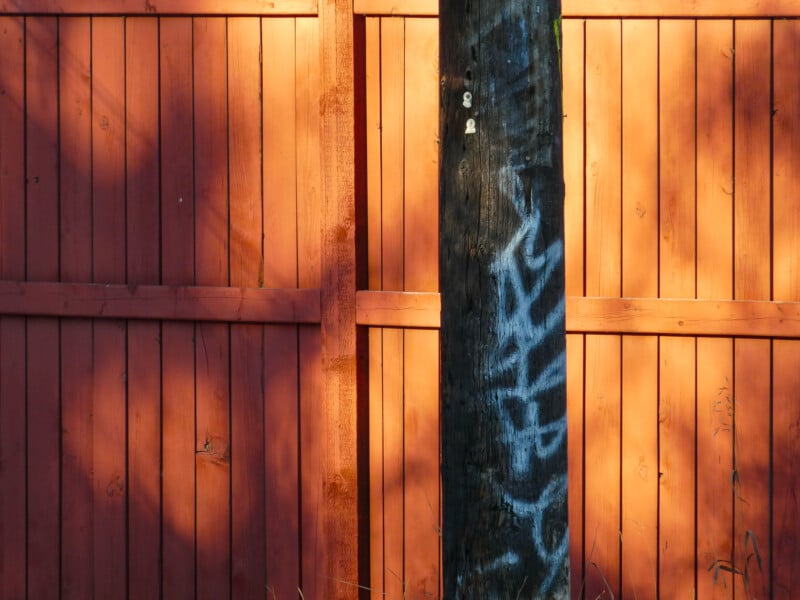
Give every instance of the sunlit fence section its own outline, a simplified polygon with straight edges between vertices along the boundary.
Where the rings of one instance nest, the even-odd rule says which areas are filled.
[[[789,16],[787,3],[754,3],[748,14],[727,15],[721,3],[668,3],[660,20],[659,4],[620,2],[604,3],[601,15],[588,2],[564,2],[563,41],[568,335],[571,565],[574,597],[596,598],[612,592],[615,597],[788,598],[797,594],[798,526],[786,516],[796,513],[800,474],[796,466],[799,386],[796,366],[800,271],[798,265],[800,164],[799,21],[769,16]]]

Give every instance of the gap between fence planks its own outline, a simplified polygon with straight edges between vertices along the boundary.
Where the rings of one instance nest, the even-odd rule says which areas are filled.
[[[69,15],[142,15],[147,16],[170,15],[295,15],[317,15],[318,9],[317,0],[227,0],[223,3],[216,0],[0,0],[0,14],[50,14],[62,16]]]
[[[273,289],[185,286],[117,285],[0,281],[0,315],[7,315],[131,319],[277,323],[297,323],[316,324],[320,322],[320,291],[316,289]]]

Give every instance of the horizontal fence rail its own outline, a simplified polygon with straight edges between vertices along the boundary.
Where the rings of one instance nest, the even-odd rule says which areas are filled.
[[[320,289],[268,289],[186,286],[118,285],[0,281],[0,315],[11,315],[127,319],[316,324],[320,322]]]
[[[794,0],[748,0],[733,2],[726,0],[675,0],[671,2],[643,2],[639,0],[612,0],[601,2],[594,0],[562,0],[562,16],[566,18],[619,18],[630,17],[671,18],[739,18],[768,17],[772,18],[793,17],[800,15],[800,5]],[[379,16],[438,16],[438,0],[354,0],[354,13]]]
[[[359,291],[356,295],[356,321],[358,325],[377,327],[430,328],[436,329],[440,327],[441,298],[439,293],[375,291]]]
[[[227,0],[223,2],[215,0],[28,0],[0,0],[0,14],[15,15],[45,14],[62,15],[144,15],[149,16],[178,15],[318,15],[317,0]]]

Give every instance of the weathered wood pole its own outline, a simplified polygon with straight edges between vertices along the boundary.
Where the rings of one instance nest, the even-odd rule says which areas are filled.
[[[440,0],[441,135],[440,210],[440,248],[442,303],[443,497],[444,597],[449,599],[568,598],[568,567],[563,218],[562,120],[560,65],[560,0]]]

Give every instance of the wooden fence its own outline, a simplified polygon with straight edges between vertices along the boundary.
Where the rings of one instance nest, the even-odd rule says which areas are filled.
[[[335,5],[289,0],[271,5],[245,0],[204,8],[189,2],[0,2],[0,199],[0,440],[0,598],[297,597],[299,587],[308,598],[343,596],[357,580],[358,523],[356,450],[353,174],[352,28],[350,68],[330,50],[341,37]]]
[[[210,2],[101,0],[0,0],[0,597],[283,598],[351,598],[360,583],[376,598],[440,598],[437,219],[438,89],[436,2],[429,0],[303,0]],[[640,2],[564,0],[563,45],[566,206],[571,568],[574,597],[742,598],[790,598],[798,587],[798,395],[800,384],[800,28],[790,0]]]
[[[797,7],[785,2],[597,3],[565,1],[564,44],[568,331],[568,369],[572,585],[590,599],[610,593],[627,598],[791,598],[798,594],[797,449],[799,337],[800,247],[800,21],[781,18],[798,16]]]

